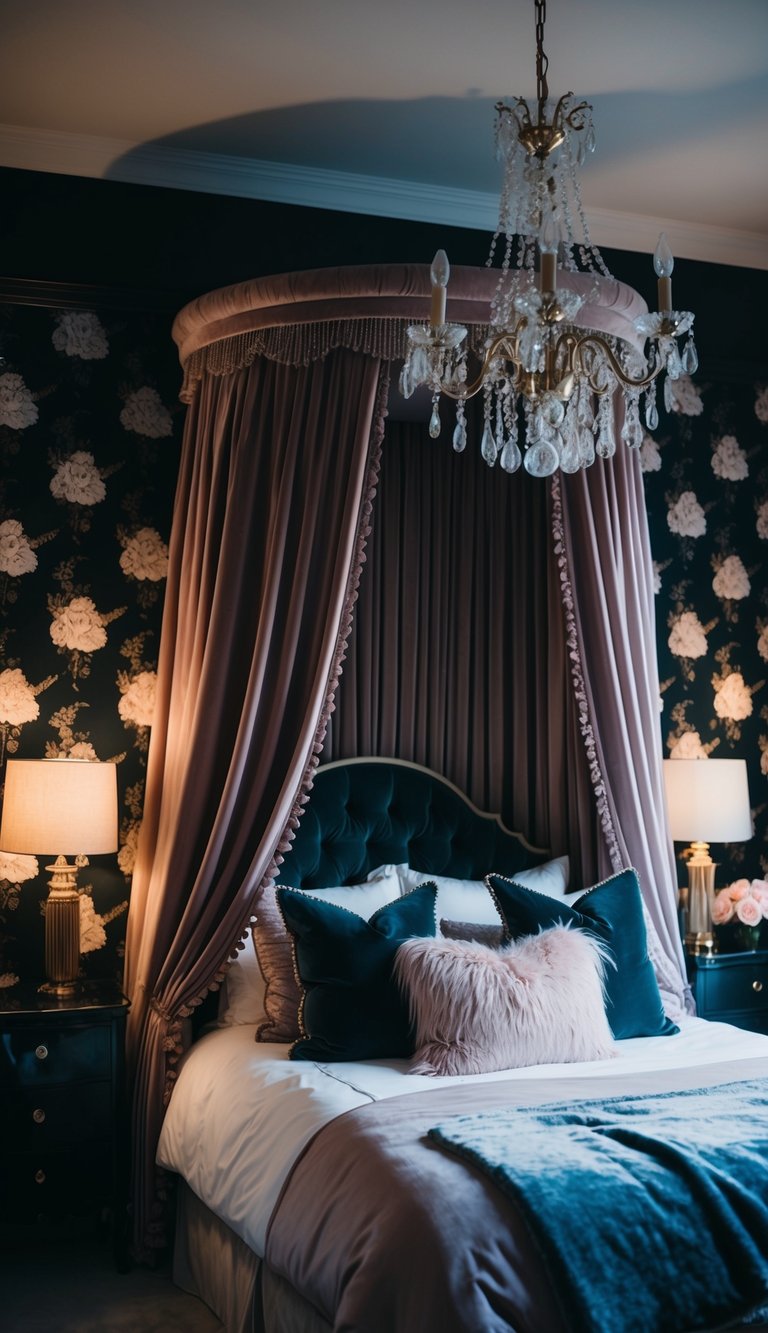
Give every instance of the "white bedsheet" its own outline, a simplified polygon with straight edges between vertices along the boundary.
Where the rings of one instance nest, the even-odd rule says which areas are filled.
[[[627,1040],[617,1043],[615,1059],[582,1064],[539,1066],[490,1074],[437,1079],[407,1074],[407,1061],[319,1064],[287,1059],[288,1045],[256,1043],[254,1026],[225,1027],[203,1036],[185,1058],[163,1125],[157,1156],[159,1164],[182,1175],[197,1196],[259,1255],[263,1256],[268,1222],[282,1186],[297,1155],[319,1129],[340,1114],[372,1101],[459,1083],[487,1082],[510,1078],[555,1081],[566,1076],[614,1077],[619,1070],[640,1074],[675,1067],[701,1067],[704,1085],[712,1068],[725,1061],[743,1061],[747,1078],[751,1059],[768,1056],[768,1037],[695,1018],[684,1018],[678,1036]]]

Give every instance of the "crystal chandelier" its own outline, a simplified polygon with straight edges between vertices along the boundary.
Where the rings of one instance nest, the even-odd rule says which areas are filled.
[[[646,354],[618,336],[575,326],[572,322],[584,303],[597,298],[601,280],[612,276],[589,236],[577,172],[595,145],[591,105],[569,94],[550,102],[543,44],[546,2],[536,0],[536,101],[532,109],[523,98],[496,105],[496,145],[504,170],[498,225],[486,264],[492,268],[498,249],[502,252],[498,281],[490,305],[490,322],[470,339],[466,327],[446,322],[446,295],[450,269],[445,251],[437,251],[431,270],[432,293],[430,323],[409,326],[400,389],[406,399],[421,385],[432,393],[431,437],[441,434],[440,396],[457,401],[453,448],[461,453],[467,441],[465,401],[483,392],[482,456],[491,467],[497,462],[509,473],[523,465],[532,476],[545,477],[559,469],[571,474],[615,453],[614,398],[619,391],[623,398],[622,440],[632,449],[641,446],[640,397],[649,431],[657,427],[656,383],[665,371],[664,405],[671,407],[669,382],[696,370],[698,362],[692,336],[693,314],[672,310],[671,277],[674,261],[663,232],[654,255],[659,309],[636,318],[633,325]],[[580,292],[557,284],[563,273],[582,274]],[[689,335],[682,352],[677,339]]]

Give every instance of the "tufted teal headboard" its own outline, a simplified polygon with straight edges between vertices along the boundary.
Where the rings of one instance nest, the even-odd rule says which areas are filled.
[[[371,870],[388,863],[406,863],[418,870],[470,879],[482,879],[491,869],[506,875],[547,860],[549,853],[528,843],[524,837],[505,828],[498,817],[481,812],[450,782],[422,766],[405,761],[381,758],[361,758],[320,765],[294,841],[281,866],[277,882],[299,888],[312,889],[363,881]]]

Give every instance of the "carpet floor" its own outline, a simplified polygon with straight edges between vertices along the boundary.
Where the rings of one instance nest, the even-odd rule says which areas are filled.
[[[39,1240],[14,1234],[4,1240],[0,1254],[0,1329],[5,1333],[222,1333],[223,1325],[202,1302],[174,1286],[167,1265],[153,1270],[135,1266],[125,1273],[115,1271],[110,1244],[98,1236],[79,1236]]]

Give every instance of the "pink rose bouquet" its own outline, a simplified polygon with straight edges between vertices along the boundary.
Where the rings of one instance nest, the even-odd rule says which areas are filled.
[[[734,921],[749,927],[758,927],[763,919],[768,918],[768,883],[764,880],[756,880],[739,879],[716,894],[712,910],[713,923],[718,926]]]

